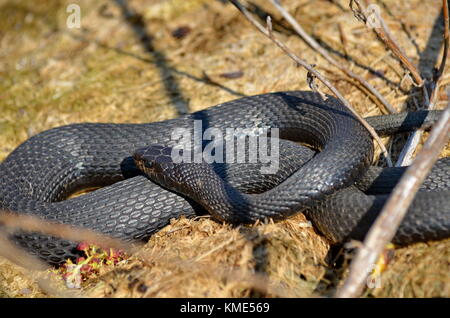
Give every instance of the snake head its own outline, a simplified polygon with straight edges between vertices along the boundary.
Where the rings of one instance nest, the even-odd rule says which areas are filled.
[[[168,147],[160,145],[151,145],[146,147],[137,149],[133,154],[133,158],[137,167],[148,176],[151,180],[168,189],[185,195],[195,200],[197,194],[202,195],[210,190],[209,185],[216,179],[218,183],[223,182],[216,174],[209,164],[203,161],[199,162],[191,162],[192,155],[191,151]]]
[[[179,162],[174,158],[174,148],[156,144],[154,144],[146,147],[137,149],[132,156],[137,167],[143,172],[152,180],[164,187],[183,193],[180,189],[184,183],[182,183],[183,177],[183,171],[187,169],[182,167],[187,163]],[[176,153],[179,153],[178,149]]]
[[[172,148],[157,144],[153,144],[146,147],[140,148],[135,151],[133,155],[133,158],[137,167],[142,171],[151,177],[154,176],[165,173],[165,171],[170,169],[173,165],[173,161],[171,157],[171,149]]]

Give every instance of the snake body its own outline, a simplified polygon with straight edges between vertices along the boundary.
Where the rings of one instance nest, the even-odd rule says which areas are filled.
[[[0,165],[0,208],[11,212],[35,215],[47,220],[89,228],[125,240],[145,239],[169,222],[171,218],[183,215],[192,216],[202,209],[199,204],[150,180],[137,167],[131,155],[137,150],[156,143],[170,148],[176,144],[170,135],[176,128],[183,128],[192,132],[195,120],[201,120],[204,129],[211,126],[223,131],[229,127],[250,128],[272,127],[280,129],[280,138],[303,142],[320,151],[309,156],[299,155],[299,148],[292,143],[283,144],[278,177],[255,182],[249,179],[249,171],[238,165],[236,169],[231,165],[223,169],[219,167],[214,171],[232,183],[235,188],[232,200],[225,200],[215,217],[233,222],[248,222],[265,217],[284,218],[302,210],[317,215],[320,230],[337,241],[348,236],[348,220],[361,220],[361,212],[351,208],[345,214],[343,223],[333,217],[325,216],[326,222],[321,221],[324,213],[313,213],[316,208],[319,212],[330,209],[327,204],[344,200],[338,194],[349,192],[357,202],[367,200],[354,195],[353,184],[365,174],[372,160],[373,144],[369,133],[340,102],[329,96],[325,101],[317,93],[298,91],[265,94],[242,98],[174,119],[154,123],[136,124],[113,124],[91,123],[74,124],[50,129],[30,138],[12,152]],[[420,239],[432,239],[448,236],[450,231],[450,219],[448,187],[439,182],[440,189],[430,202],[418,199],[429,215],[414,215],[411,222],[406,224],[406,233],[399,241],[417,240],[410,234],[418,231],[413,225],[418,222],[426,224],[430,230]],[[50,263],[57,264],[67,258],[77,256],[74,242],[35,233],[17,232],[13,238],[20,245]],[[406,131],[431,124],[439,113],[418,112],[367,119],[381,135]],[[86,187],[104,187],[85,195],[65,200],[69,194]],[[448,162],[444,164],[444,179],[448,180]],[[240,193],[253,191],[258,199]],[[379,205],[382,200],[375,197],[374,201]],[[210,188],[220,191],[224,188]],[[249,165],[250,171],[256,170]],[[280,182],[275,188],[268,190]]]

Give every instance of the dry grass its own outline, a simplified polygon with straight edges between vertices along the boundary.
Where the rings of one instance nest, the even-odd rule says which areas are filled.
[[[82,10],[82,30],[67,29],[65,8],[71,1],[55,0],[43,2],[0,0],[0,161],[29,136],[49,128],[75,122],[148,122],[172,118],[184,109],[195,111],[241,96],[281,90],[308,89],[305,73],[247,22],[236,9],[219,1],[191,0],[156,0],[124,1],[136,14],[125,18],[119,1],[77,1]],[[176,220],[150,239],[143,251],[121,266],[88,283],[84,292],[89,296],[212,297],[279,296],[295,297],[329,295],[343,273],[329,266],[332,254],[326,241],[305,225],[305,219],[300,215],[283,222],[236,228],[218,223],[208,218]],[[355,19],[347,7],[347,1],[286,1],[284,4],[311,34],[334,50],[350,56],[350,61],[337,57],[353,71],[365,77],[398,110],[417,107],[421,101],[400,65],[368,29]],[[382,277],[382,288],[369,293],[378,297],[449,297],[450,239],[440,242],[421,244],[397,250],[394,260]],[[390,28],[407,54],[424,74],[430,74],[435,61],[439,61],[440,32],[432,32],[441,1],[387,0],[379,2]],[[293,50],[324,73],[363,116],[381,114],[380,108],[363,91],[353,84],[340,72],[304,44],[275,13],[273,20],[275,33]],[[4,260],[0,260],[0,297],[37,297],[46,295],[19,268]],[[395,155],[404,136],[385,141]],[[172,31],[186,25],[191,30],[182,38],[174,38]],[[266,1],[253,1],[260,9],[275,12]],[[225,78],[220,74],[243,71],[241,78]],[[443,74],[443,87],[450,82],[450,71]],[[446,94],[441,94],[438,108],[446,103]],[[441,155],[450,155],[448,146]],[[147,37],[137,36],[144,31]]]
[[[89,296],[113,296],[184,297],[242,297],[259,295],[292,297],[307,296],[317,286],[326,269],[324,261],[328,247],[325,241],[310,228],[298,227],[307,223],[302,215],[277,224],[269,224],[252,227],[243,227],[233,228],[228,225],[222,225],[208,218],[202,218],[195,221],[184,219],[177,220],[152,237],[146,247],[124,267],[113,271],[87,292]]]
[[[3,258],[0,258],[0,298],[9,297],[46,297],[46,294],[40,289],[38,285],[31,277],[27,276],[23,270],[19,267],[8,261]]]

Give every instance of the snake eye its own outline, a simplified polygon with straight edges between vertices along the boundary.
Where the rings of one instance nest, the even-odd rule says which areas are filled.
[[[147,168],[152,168],[154,167],[154,163],[152,161],[144,160],[144,166]]]

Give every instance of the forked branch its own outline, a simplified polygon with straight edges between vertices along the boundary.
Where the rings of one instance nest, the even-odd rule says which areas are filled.
[[[428,139],[421,150],[412,163],[407,169],[394,189],[387,202],[369,231],[363,243],[351,264],[349,276],[342,287],[336,294],[337,297],[358,297],[361,293],[364,287],[367,276],[370,271],[368,271],[376,261],[386,245],[392,240],[412,201],[421,184],[430,171],[432,167],[449,138],[450,128],[450,102],[447,107],[431,131]]]
[[[313,38],[308,34],[294,18],[281,4],[279,0],[269,0],[272,4],[291,25],[297,33],[311,48],[315,50],[323,56],[328,62],[336,67],[343,72],[348,76],[358,82],[369,91],[372,95],[376,97],[387,110],[391,113],[395,113],[397,112],[395,108],[371,85],[361,76],[353,72],[347,68],[341,63],[336,60]]]
[[[370,10],[370,16],[369,14],[368,8],[374,8],[370,5],[367,5],[367,1],[354,0],[350,0],[350,8],[354,13],[355,17],[363,22],[368,26],[374,30],[377,35],[383,42],[395,55],[409,72],[412,76],[417,86],[423,86],[424,82],[418,70],[410,60],[402,49],[395,40],[385,22],[381,16],[378,10]]]
[[[427,109],[432,110],[436,108],[438,100],[442,79],[442,75],[445,69],[448,54],[449,46],[449,21],[448,4],[448,0],[443,0],[442,11],[443,9],[444,23],[444,33],[443,35],[444,49],[441,62],[439,68],[437,68],[431,83],[430,84],[431,92],[429,100],[426,106]],[[412,162],[413,155],[423,135],[423,131],[419,130],[411,134],[408,138],[402,150],[396,163],[396,166],[401,166],[408,165]],[[424,87],[425,91],[428,88]]]
[[[274,43],[285,52],[285,54],[295,61],[297,65],[304,67],[307,71],[322,82],[358,119],[370,133],[378,143],[386,159],[389,166],[392,166],[392,162],[386,148],[385,147],[380,138],[375,131],[353,108],[350,104],[330,82],[319,72],[311,65],[296,55],[282,42],[275,37],[272,30],[271,19],[269,15],[267,19],[267,28],[266,28],[253,18],[249,11],[237,0],[228,0],[242,12],[249,22],[253,24],[258,30],[266,36]]]

